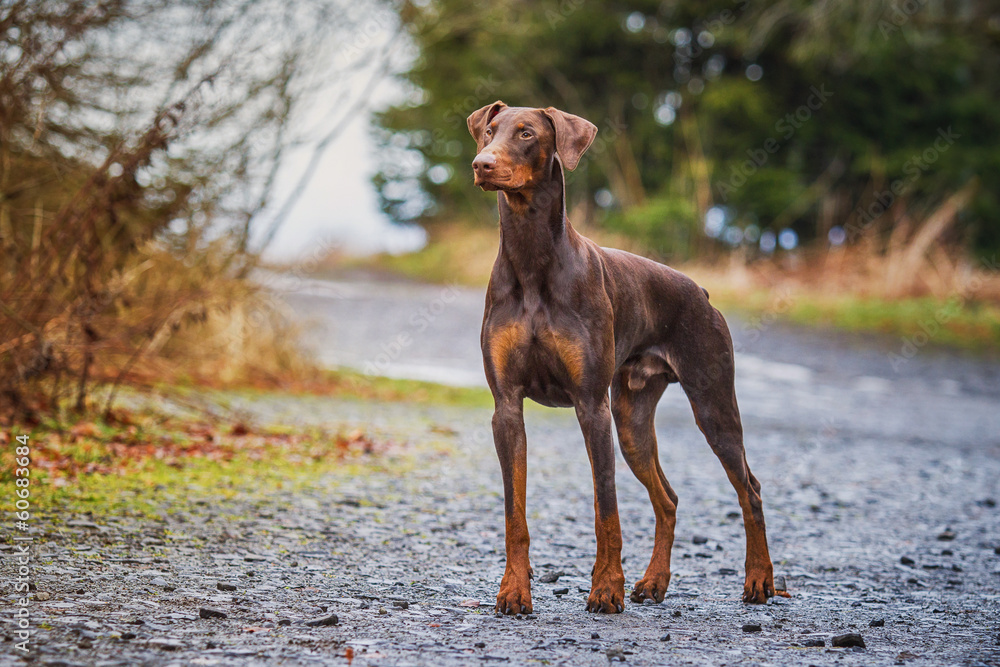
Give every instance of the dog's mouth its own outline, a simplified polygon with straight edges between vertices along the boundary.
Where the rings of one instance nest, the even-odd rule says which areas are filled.
[[[485,191],[512,190],[522,186],[511,182],[511,171],[504,172],[491,174],[487,177],[476,174],[474,178],[474,184]]]

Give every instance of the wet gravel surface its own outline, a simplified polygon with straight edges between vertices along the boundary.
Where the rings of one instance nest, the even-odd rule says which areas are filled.
[[[742,605],[743,530],[734,491],[698,431],[680,389],[669,388],[657,417],[662,466],[680,498],[670,591],[662,604],[627,604],[624,614],[603,617],[584,612],[594,551],[592,482],[582,438],[569,410],[528,410],[528,504],[535,613],[525,618],[493,616],[492,605],[504,568],[502,490],[489,430],[490,410],[355,402],[316,397],[264,396],[237,401],[261,422],[361,427],[380,439],[404,443],[392,460],[328,475],[294,491],[241,493],[224,499],[209,489],[188,489],[154,521],[101,515],[36,519],[32,648],[35,664],[351,664],[392,665],[549,664],[724,665],[1000,665],[1000,428],[995,365],[925,351],[910,360],[903,375],[882,362],[892,345],[844,338],[810,337],[774,326],[749,337],[737,321],[733,331],[754,344],[743,344],[737,373],[750,465],[761,480],[775,573],[785,578],[791,597],[760,606]],[[618,458],[618,490],[624,541],[624,570],[629,584],[641,576],[653,544],[653,514],[644,490]],[[25,664],[13,651],[12,589],[4,589],[2,664]],[[443,340],[405,346],[408,352],[439,346],[460,358],[460,347],[447,345],[450,326],[439,330]],[[414,294],[402,288],[396,323],[405,330]],[[3,581],[12,581],[13,546],[0,544]],[[851,633],[859,634],[866,647],[834,647],[833,638]],[[452,305],[448,318],[463,322],[460,306]],[[378,335],[370,332],[366,344],[379,346]],[[431,354],[418,363],[434,366]]]

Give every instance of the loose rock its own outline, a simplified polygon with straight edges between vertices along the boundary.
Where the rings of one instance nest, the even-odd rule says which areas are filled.
[[[199,614],[200,618],[206,619],[211,618],[227,618],[228,616],[226,613],[220,610],[211,608],[199,608]]]
[[[335,614],[331,614],[316,618],[305,621],[305,625],[312,627],[327,626],[336,626],[339,622],[339,617]]]
[[[871,620],[868,627],[885,627],[885,620],[882,618]]]
[[[759,624],[744,624],[742,627],[742,631],[745,633],[757,633],[762,631],[762,626]]]
[[[846,633],[848,634],[839,635],[832,638],[831,643],[832,647],[839,647],[844,648],[855,647],[866,648],[866,645],[862,636],[857,633]]]
[[[539,582],[544,583],[553,583],[557,582],[560,577],[566,574],[562,571],[557,571],[540,576]]]
[[[216,588],[221,591],[236,591],[237,589],[236,585],[230,583],[218,582]]]

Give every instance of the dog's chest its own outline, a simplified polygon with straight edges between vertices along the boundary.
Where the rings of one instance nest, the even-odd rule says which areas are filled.
[[[571,326],[554,324],[548,314],[522,312],[519,317],[490,322],[490,317],[484,330],[483,351],[497,384],[506,388],[522,390],[525,396],[545,405],[562,406],[572,405],[572,396],[583,381],[585,373],[585,351],[581,333]]]

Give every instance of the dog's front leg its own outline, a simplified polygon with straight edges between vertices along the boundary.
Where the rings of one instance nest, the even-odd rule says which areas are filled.
[[[592,587],[586,607],[588,611],[608,613],[622,612],[624,603],[624,576],[621,563],[622,538],[617,506],[615,479],[615,460],[611,430],[612,424],[608,397],[605,392],[601,397],[588,402],[581,402],[576,405],[577,416],[583,432],[592,467],[595,491],[595,517],[597,544],[597,555],[592,577]]]
[[[526,519],[526,438],[523,417],[523,399],[502,399],[498,397],[492,422],[495,445],[502,471],[504,490],[505,514],[506,567],[497,598],[496,611],[505,614],[531,613],[532,607],[530,584],[529,537]]]

